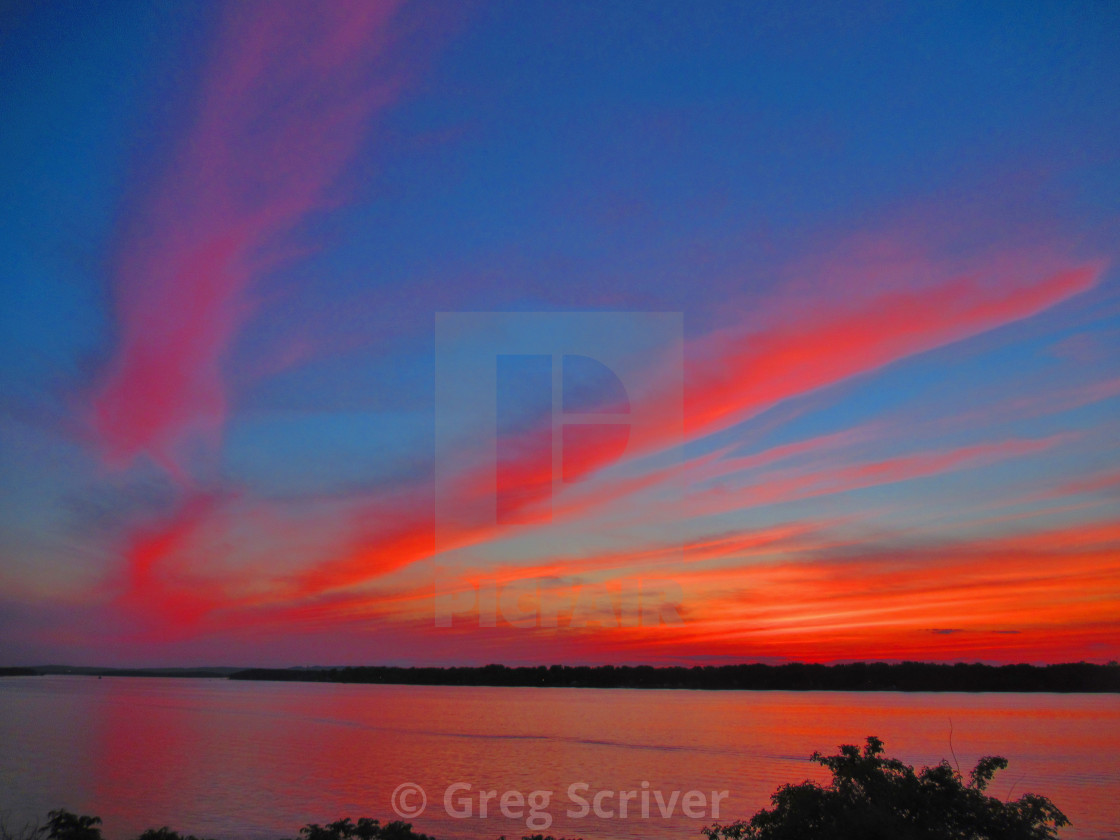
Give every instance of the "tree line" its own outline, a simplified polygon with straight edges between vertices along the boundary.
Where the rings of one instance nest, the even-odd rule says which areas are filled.
[[[777,665],[757,664],[682,667],[626,666],[574,666],[564,665],[513,667],[490,665],[479,667],[420,667],[366,666],[334,668],[252,669],[232,673],[229,679],[432,685],[743,690],[1037,692],[1097,693],[1120,692],[1120,667],[1114,662],[1104,665],[1081,662],[1039,666],[1024,664],[995,666],[978,663],[861,662],[830,665],[795,663]]]

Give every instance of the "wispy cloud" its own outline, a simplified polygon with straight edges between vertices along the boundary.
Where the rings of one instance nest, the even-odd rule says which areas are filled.
[[[301,253],[284,235],[339,199],[330,190],[363,140],[369,122],[397,96],[401,81],[388,58],[396,2],[340,2],[321,7],[292,2],[231,4],[224,12],[212,61],[205,67],[193,122],[177,140],[171,164],[137,203],[139,208],[123,231],[113,265],[118,344],[93,399],[92,424],[102,451],[110,464],[127,465],[143,454],[153,459],[184,483],[190,479],[184,449],[197,437],[214,446],[230,411],[223,364],[254,308],[253,288],[271,271]]]
[[[1040,276],[1027,266],[1015,272],[979,264],[968,273],[908,290],[909,277],[897,277],[896,284],[876,291],[860,286],[854,300],[849,300],[842,289],[833,289],[831,295],[816,294],[797,309],[783,302],[784,313],[775,313],[775,320],[750,331],[726,328],[696,341],[689,348],[686,388],[686,422],[694,434],[714,431],[743,420],[779,402],[878,369],[898,360],[1032,316],[1096,285],[1103,265],[1074,265]]]

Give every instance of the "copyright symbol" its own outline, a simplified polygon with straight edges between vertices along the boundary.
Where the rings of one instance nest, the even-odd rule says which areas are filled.
[[[419,817],[426,808],[426,794],[422,787],[414,783],[406,782],[397,786],[391,797],[391,807],[398,816],[405,819]]]

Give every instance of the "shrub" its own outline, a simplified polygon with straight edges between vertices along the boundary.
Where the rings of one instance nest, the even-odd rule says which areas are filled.
[[[300,829],[301,840],[435,840],[427,835],[413,832],[411,824],[397,821],[381,826],[378,820],[362,817],[354,824],[348,817],[323,826],[312,823]]]
[[[984,793],[995,772],[1008,766],[1006,759],[996,756],[983,757],[971,772],[968,783],[945,761],[917,772],[897,759],[883,757],[883,744],[877,737],[869,737],[862,751],[854,745],[842,745],[837,755],[813,754],[810,759],[830,769],[833,778],[826,787],[810,781],[795,785],[783,785],[771,796],[772,808],[759,811],[750,820],[724,825],[715,824],[701,831],[711,840],[1050,840],[1070,821],[1048,798],[1030,793],[1007,803]]]

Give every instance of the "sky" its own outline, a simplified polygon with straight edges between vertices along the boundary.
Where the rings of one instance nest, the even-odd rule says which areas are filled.
[[[378,2],[6,3],[0,17],[0,476],[0,665],[690,664],[875,660],[1106,663],[1120,654],[1120,6],[1064,3]]]

